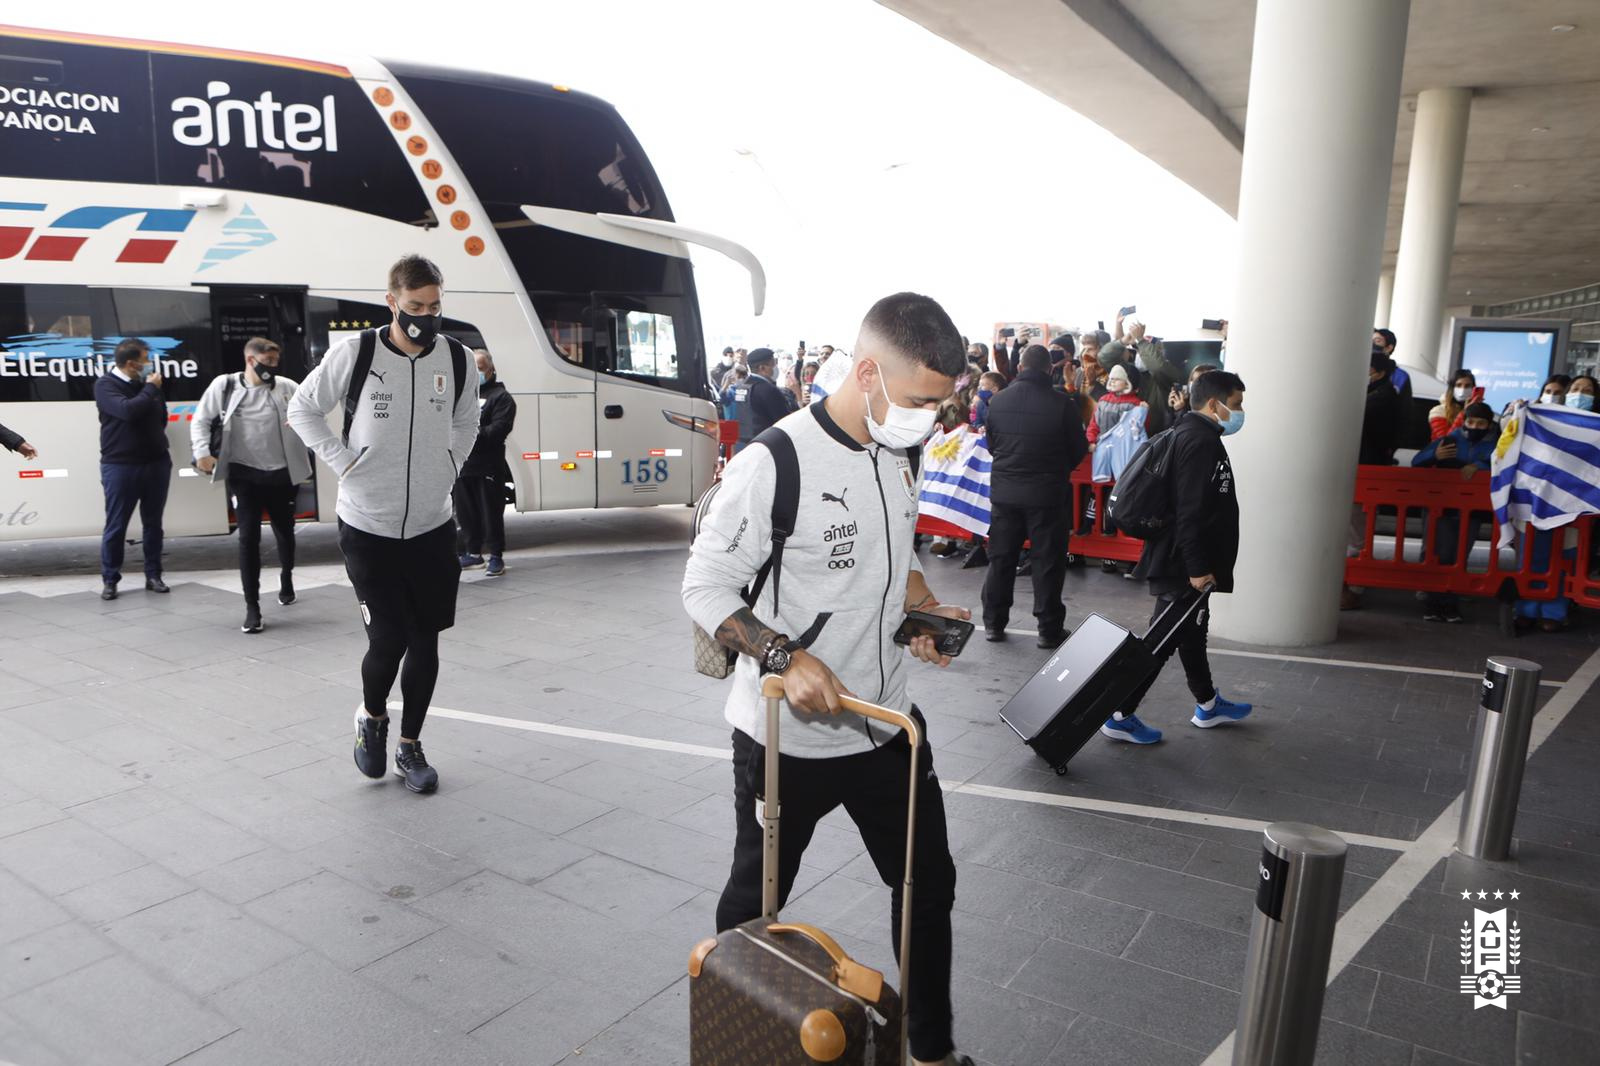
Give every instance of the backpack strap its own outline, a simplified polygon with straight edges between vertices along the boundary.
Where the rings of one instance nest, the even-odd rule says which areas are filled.
[[[783,554],[786,541],[794,532],[799,508],[800,476],[798,459],[792,438],[782,430],[770,428],[757,437],[753,443],[764,445],[772,455],[776,476],[772,508],[772,549],[768,560],[758,572],[745,601],[753,606],[757,602],[770,574],[774,591],[774,613],[777,613]]]
[[[361,333],[356,357],[347,386],[344,407],[343,431],[341,439],[344,446],[348,447],[350,432],[363,389],[365,380],[369,373],[374,359],[377,341],[377,330],[366,330]]]
[[[236,386],[242,378],[243,374],[241,371],[239,374],[227,376],[225,383],[222,399],[221,413],[225,416],[232,396]]]
[[[452,336],[445,335],[444,339],[448,342],[451,354],[454,377],[454,399],[457,407],[459,402],[464,389],[467,371],[467,361],[465,347],[462,342]]]

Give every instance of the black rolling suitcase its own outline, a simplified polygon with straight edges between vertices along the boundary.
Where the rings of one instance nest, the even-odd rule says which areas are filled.
[[[1134,692],[1158,669],[1162,658],[1185,624],[1206,608],[1210,589],[1203,593],[1190,590],[1173,601],[1142,637],[1099,615],[1092,614],[1001,709],[1000,718],[1060,774],[1065,774],[1068,762],[1115,712],[1125,709]]]

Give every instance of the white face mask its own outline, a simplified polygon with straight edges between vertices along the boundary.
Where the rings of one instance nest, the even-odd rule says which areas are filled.
[[[1471,388],[1467,386],[1456,386],[1453,391],[1453,396],[1456,402],[1461,403],[1465,403],[1471,394]]]
[[[870,435],[878,444],[895,449],[905,449],[919,446],[931,433],[938,413],[933,409],[904,407],[894,404],[887,392],[883,374],[880,365],[878,375],[881,389],[888,405],[885,421],[880,423],[872,416],[870,393],[864,393],[867,404],[865,419]]]

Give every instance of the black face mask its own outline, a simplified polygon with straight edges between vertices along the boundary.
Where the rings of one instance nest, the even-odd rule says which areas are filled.
[[[256,375],[263,385],[271,385],[275,378],[275,368],[264,364],[259,363],[254,365],[254,370]]]
[[[1488,435],[1490,431],[1487,427],[1479,429],[1468,429],[1464,432],[1468,440],[1473,443],[1478,443],[1484,440]]]
[[[397,309],[398,324],[403,335],[412,343],[424,349],[429,348],[440,332],[441,315],[411,315],[402,310]]]

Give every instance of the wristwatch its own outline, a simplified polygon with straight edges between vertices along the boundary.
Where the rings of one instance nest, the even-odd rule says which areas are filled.
[[[792,643],[786,635],[777,634],[767,644],[760,659],[760,671],[763,676],[770,674],[783,674],[791,665],[793,650]]]

